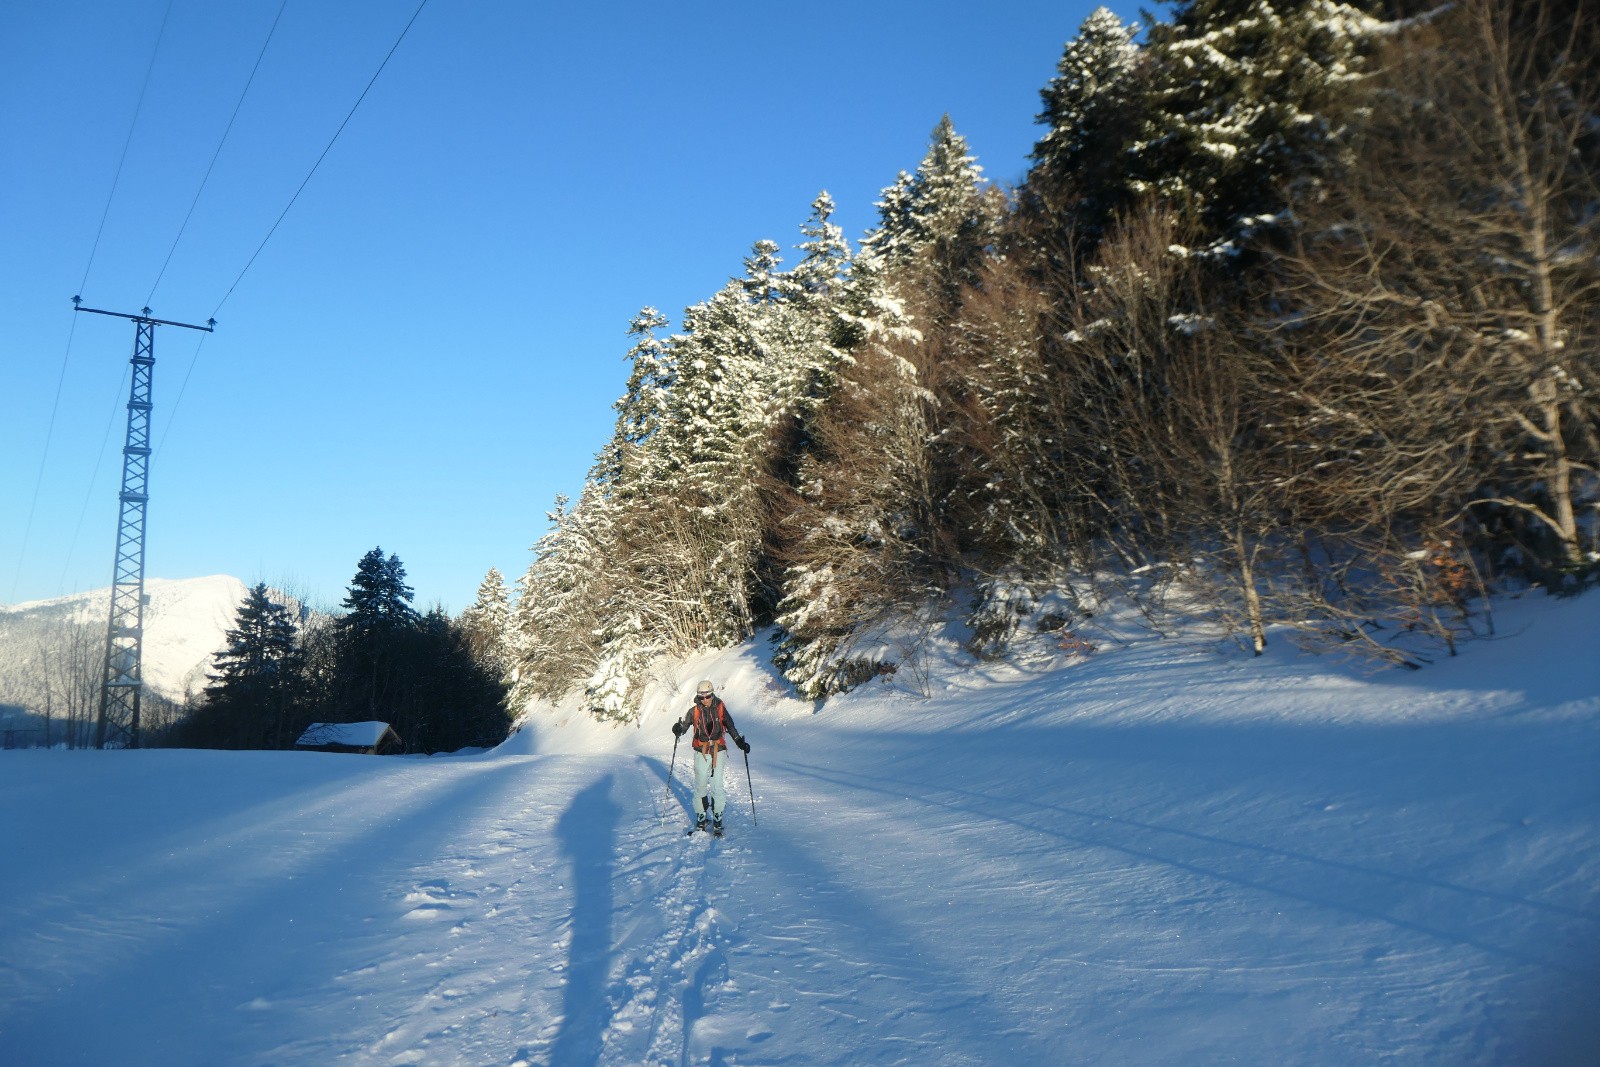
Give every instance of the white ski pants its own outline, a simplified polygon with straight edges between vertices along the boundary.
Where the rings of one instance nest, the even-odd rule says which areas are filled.
[[[711,754],[696,751],[695,756],[695,785],[693,799],[694,809],[697,819],[704,814],[704,799],[709,785],[713,814],[720,819],[725,806],[724,773],[729,761],[729,752],[717,751],[714,769]]]

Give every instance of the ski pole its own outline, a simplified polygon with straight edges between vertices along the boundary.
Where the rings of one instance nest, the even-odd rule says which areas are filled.
[[[748,751],[744,751],[744,759],[747,771],[747,789],[752,810],[752,821],[753,825],[758,825],[753,794],[753,785],[751,781],[749,764]]]
[[[660,825],[664,826],[666,812],[670,804],[672,779],[675,772],[675,757],[680,735],[675,734],[671,761],[669,765],[669,775],[666,788],[666,794],[660,818]]]

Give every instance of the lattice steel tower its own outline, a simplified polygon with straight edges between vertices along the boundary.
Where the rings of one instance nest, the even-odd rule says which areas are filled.
[[[119,515],[104,670],[95,741],[97,749],[110,744],[138,748],[139,742],[142,671],[145,541],[145,524],[149,493],[150,434],[155,326],[166,325],[211,332],[216,324],[214,319],[201,326],[151,318],[148,306],[135,315],[81,307],[81,297],[73,297],[74,310],[131,319],[137,328],[130,362],[132,369],[119,506]]]

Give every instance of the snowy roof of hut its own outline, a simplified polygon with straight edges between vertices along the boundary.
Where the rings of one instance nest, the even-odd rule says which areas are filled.
[[[338,745],[359,748],[377,747],[391,728],[388,723],[376,721],[349,723],[315,723],[307,728],[296,743],[297,746],[312,747],[328,745]]]

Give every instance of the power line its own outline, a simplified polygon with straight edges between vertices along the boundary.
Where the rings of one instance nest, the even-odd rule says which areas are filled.
[[[381,75],[426,6],[429,0],[420,0],[418,5],[377,68],[290,199],[219,302],[211,318],[225,305],[271,239],[317,171]],[[165,32],[174,0],[168,0],[151,58],[147,67],[132,121],[125,139],[110,193],[99,223],[79,291],[86,287],[115,195],[142,108],[148,86]],[[253,81],[287,4],[287,0],[283,0],[265,41],[245,85],[198,189],[192,201],[171,247],[151,289],[152,297],[161,281],[202,194]],[[204,344],[203,337],[193,356],[178,395],[180,401]],[[30,531],[39,490],[42,481],[44,462],[42,458],[40,474],[34,493],[34,502],[29,511],[28,527]],[[13,585],[12,598],[15,598],[16,586],[20,581],[23,553],[19,552],[18,570]],[[163,442],[176,414],[176,402],[173,413],[169,418],[162,438]],[[89,502],[86,498],[79,520],[80,529]],[[95,474],[91,479],[90,491],[92,496],[93,483],[98,474],[99,464],[97,460]],[[50,424],[53,430],[56,410],[53,406]],[[58,382],[56,401],[59,405],[61,387]],[[61,376],[64,382],[66,356],[64,358]],[[74,547],[79,533],[75,530],[72,541]],[[48,454],[50,439],[47,433],[46,450]],[[25,532],[23,546],[25,552],[27,537]],[[68,351],[70,355],[71,338],[69,334]],[[72,548],[68,547],[69,565]],[[105,446],[103,442],[101,452],[102,459]]]
[[[211,334],[202,333],[192,355],[178,391],[172,405],[172,410],[168,417],[156,446],[155,453],[159,454],[164,446],[164,442],[172,427],[175,416],[206,340]]]
[[[133,117],[126,136],[113,181],[112,187],[102,214],[82,281],[77,289],[80,294],[85,288],[104,229],[142,108],[148,86],[165,32],[173,1],[169,0],[167,5],[140,91]]]
[[[168,0],[151,53],[107,197],[78,290],[82,293],[89,277],[115,196],[138,122],[174,1]],[[48,422],[46,436],[17,559],[10,596],[11,601],[15,601],[23,568],[53,436],[76,328],[77,316],[74,315],[63,356],[56,389]]]
[[[131,367],[121,378],[108,415],[101,445],[96,455],[95,463],[73,533],[68,545],[59,587],[65,588],[75,550],[98,480],[98,476],[105,457],[117,416],[123,405],[123,398],[131,372]]]
[[[41,456],[19,550],[9,599],[15,603],[37,504],[47,464],[47,461],[69,361],[72,339],[75,334],[77,317],[74,316],[63,358],[48,422],[44,447]]]
[[[309,171],[213,312],[211,318],[215,318],[261,253],[340,136],[427,4],[427,0],[422,0],[411,17]],[[178,409],[207,338],[202,335],[188,366],[157,446],[159,451],[171,429]]]
[[[316,172],[410,30],[429,0],[422,0],[347,114],[282,211],[213,312],[211,317],[215,318],[276,231]]]
[[[237,101],[197,190],[145,302],[147,306],[153,303],[154,295],[177,248],[202,195],[253,82],[287,5],[288,0],[283,0]]]

